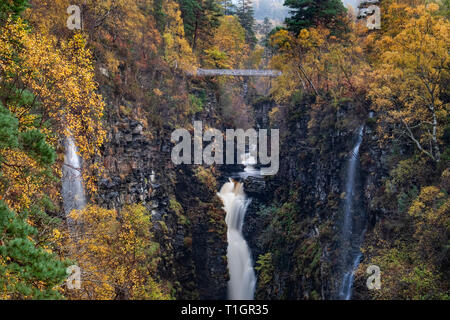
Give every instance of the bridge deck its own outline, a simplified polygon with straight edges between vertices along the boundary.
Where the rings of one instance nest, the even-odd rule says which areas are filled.
[[[214,76],[237,76],[258,77],[279,77],[282,73],[277,70],[267,70],[245,69],[203,69],[199,68],[190,75],[195,76],[207,76],[205,77]]]

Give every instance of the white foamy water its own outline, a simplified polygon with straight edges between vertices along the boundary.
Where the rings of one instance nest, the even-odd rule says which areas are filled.
[[[261,176],[261,174],[260,169],[254,168],[257,164],[257,148],[256,144],[249,147],[250,151],[242,155],[241,160],[245,167],[243,172],[240,172],[239,175],[241,178],[245,179],[250,176],[256,177]]]
[[[242,230],[245,214],[250,201],[246,196],[243,189],[243,184],[230,179],[230,182],[225,183],[218,194],[224,205],[224,209],[226,213],[226,221],[228,228],[227,234],[228,244],[227,256],[230,279],[228,283],[228,299],[235,300],[253,300],[256,281],[250,250],[242,234]]]
[[[363,134],[364,126],[361,126],[358,131],[358,135],[356,143],[349,156],[347,167],[347,172],[345,186],[344,215],[344,220],[342,230],[342,237],[341,241],[346,244],[345,248],[341,248],[344,253],[341,258],[344,265],[344,271],[341,282],[339,291],[338,298],[344,300],[350,300],[351,298],[354,279],[354,274],[359,265],[362,255],[360,251],[360,246],[364,232],[364,231],[354,227],[353,219],[357,216],[361,216],[361,212],[357,211],[362,209],[355,206],[355,198],[357,190],[355,190],[356,180],[358,176],[359,157],[360,149],[363,139]]]
[[[63,173],[62,180],[62,193],[64,212],[66,216],[74,209],[79,210],[83,209],[86,205],[86,199],[83,186],[83,181],[81,169],[81,160],[77,153],[77,149],[74,141],[72,137],[67,137],[65,144],[65,157],[62,172]]]

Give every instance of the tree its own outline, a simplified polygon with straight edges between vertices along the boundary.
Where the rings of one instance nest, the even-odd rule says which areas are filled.
[[[195,58],[193,54],[192,49],[185,37],[183,22],[179,8],[179,6],[174,0],[170,0],[163,3],[163,8],[166,18],[166,25],[163,36],[165,47],[165,58],[171,67],[180,68],[184,70],[192,70],[195,66]]]
[[[56,255],[37,245],[33,238],[37,233],[37,229],[31,226],[26,220],[28,216],[28,212],[22,212],[20,215],[15,212],[10,210],[3,200],[0,200],[0,227],[2,231],[0,235],[0,299],[57,299],[62,298],[61,294],[57,291],[57,286],[61,284],[66,277],[66,272],[67,262],[60,261]]]
[[[155,17],[156,25],[156,26],[160,33],[161,33],[164,31],[165,21],[165,15],[162,8],[163,6],[163,0],[154,0],[153,5],[153,16]]]
[[[54,299],[62,297],[55,287],[65,279],[67,262],[60,261],[57,256],[50,251],[51,245],[40,237],[36,228],[30,225],[29,221],[33,221],[37,225],[35,217],[38,215],[42,217],[46,216],[38,204],[40,189],[45,186],[44,176],[48,175],[47,169],[55,162],[55,150],[46,143],[44,134],[35,129],[19,132],[19,120],[0,103],[0,191],[1,195],[0,206],[0,266],[0,299]],[[16,208],[20,214],[11,210],[10,206]],[[47,227],[51,226],[50,222]]]
[[[274,268],[272,258],[272,252],[267,252],[269,253],[259,255],[259,256],[256,262],[255,269],[259,273],[258,279],[258,283],[257,287],[256,292],[258,299],[270,299],[270,295],[271,291],[270,289],[273,284]]]
[[[212,43],[212,47],[204,51],[206,55],[205,54],[204,62],[205,66],[212,68],[237,68],[241,67],[244,59],[248,53],[249,49],[245,41],[245,31],[235,16],[225,16],[221,18],[221,23],[219,27],[216,31]]]
[[[409,213],[415,220],[415,232],[414,237],[418,243],[417,249],[425,260],[431,261],[435,265],[440,266],[448,257],[448,249],[450,230],[450,200],[447,194],[435,186],[422,187],[420,194],[413,202],[409,209]]]
[[[263,23],[261,27],[261,32],[266,36],[271,32],[273,28],[273,24],[272,23],[268,17],[265,17],[263,21]]]
[[[221,15],[221,9],[217,0],[179,0],[185,31],[186,37],[191,44],[194,50],[200,45],[201,48],[205,47],[205,42],[208,42],[215,30],[219,25],[219,18]]]
[[[0,22],[4,21],[10,16],[14,17],[15,18],[19,17],[22,12],[29,6],[28,0],[0,0]]]
[[[75,225],[73,229],[62,242],[70,257],[76,260],[82,272],[82,290],[66,292],[70,298],[79,299],[150,299],[161,300],[170,298],[167,287],[157,281],[155,275],[160,253],[159,244],[153,241],[151,217],[143,205],[131,205],[123,208],[119,214],[116,210],[109,210],[92,205],[81,211],[74,210],[70,215]]]
[[[285,0],[284,5],[292,9],[290,12],[291,16],[286,19],[286,24],[289,30],[297,35],[302,29],[319,25],[331,28],[345,14],[346,10],[341,0]]]
[[[237,9],[232,0],[219,0],[219,2],[223,10],[224,15],[233,15],[235,14]]]
[[[366,84],[365,77],[368,73],[368,66],[365,61],[364,52],[360,45],[360,40],[357,29],[347,35],[346,39],[329,41],[330,30],[322,27],[313,27],[306,29],[302,29],[296,38],[288,30],[282,29],[270,36],[270,45],[278,52],[271,60],[271,67],[283,71],[282,75],[273,82],[272,92],[276,101],[283,103],[287,102],[298,93],[306,93],[314,95],[324,101],[327,96],[336,101],[342,98],[351,98],[356,101],[365,94]],[[325,116],[324,111],[321,116]]]
[[[381,60],[373,74],[374,80],[371,85],[369,95],[380,114],[380,128],[385,138],[402,136],[406,136],[415,146],[422,153],[434,161],[439,163],[441,156],[440,145],[448,115],[448,101],[445,101],[445,91],[449,79],[450,47],[448,40],[450,25],[449,21],[434,14],[438,8],[436,3],[407,10],[411,18],[406,22],[403,29],[397,35],[391,36],[387,35],[375,43],[377,47],[384,51],[381,55]]]
[[[257,41],[254,31],[254,26],[255,22],[254,17],[254,11],[253,7],[252,0],[238,0],[237,5],[236,15],[237,15],[242,26],[245,30],[245,37],[246,41],[252,49],[256,45]]]
[[[30,32],[27,25],[19,19],[15,22],[6,24],[0,37],[0,99],[5,107],[17,115],[21,129],[30,123],[43,130],[51,144],[56,145],[60,134],[74,136],[79,150],[84,160],[88,163],[98,152],[99,148],[103,143],[105,133],[101,121],[103,115],[104,103],[101,96],[96,92],[97,84],[94,78],[94,69],[92,63],[92,53],[86,46],[86,40],[82,35],[76,34],[69,41],[59,40],[48,34],[38,32],[34,33]],[[95,191],[95,176],[99,168],[99,162],[93,161],[91,166],[86,167],[83,173],[88,190]],[[22,92],[30,92],[33,96],[24,103]]]

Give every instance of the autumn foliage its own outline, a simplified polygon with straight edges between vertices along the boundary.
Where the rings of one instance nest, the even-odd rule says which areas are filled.
[[[239,1],[240,7],[235,10],[229,1],[203,0],[131,0],[35,1],[0,1],[0,299],[172,299],[180,289],[159,273],[163,245],[155,239],[151,211],[142,203],[107,210],[96,204],[98,180],[106,177],[102,165],[104,146],[114,129],[109,126],[124,119],[139,121],[147,138],[162,150],[161,138],[179,126],[189,127],[195,117],[206,116],[226,125],[245,128],[253,126],[252,109],[258,89],[264,85],[268,101],[277,105],[267,114],[271,125],[281,128],[283,143],[305,123],[304,140],[294,142],[299,159],[308,152],[325,162],[339,135],[345,135],[363,124],[368,128],[386,160],[371,204],[377,216],[363,246],[365,259],[355,277],[361,281],[368,263],[380,265],[384,275],[383,289],[364,296],[373,299],[449,299],[449,243],[450,141],[449,106],[449,30],[448,1],[386,0],[380,4],[383,14],[381,31],[368,31],[363,24],[347,16],[340,0],[318,1],[289,0],[285,2],[295,13],[287,19],[287,26],[265,31],[267,39],[255,39],[253,11],[248,0]],[[288,192],[290,200],[277,207],[265,207],[263,213],[270,217],[266,232],[270,250],[256,260],[259,277],[258,297],[271,298],[282,249],[292,249],[295,262],[293,278],[318,280],[323,254],[320,241],[303,228],[311,220],[296,203],[301,185]],[[91,203],[83,210],[64,215],[61,208],[60,183],[65,138],[73,137],[83,161],[83,184]],[[198,67],[220,69],[268,68],[282,71],[281,77],[262,81],[221,77],[206,80],[192,77]],[[69,290],[65,283],[67,265],[77,264],[82,271],[82,290]],[[72,4],[79,5],[83,13],[82,30],[69,30],[66,25],[67,7]],[[217,185],[215,168],[196,168],[193,175],[213,193]],[[179,220],[187,224],[183,208],[171,193],[168,201]],[[321,225],[319,235],[333,243],[333,227]],[[183,242],[191,248],[193,237],[187,236]],[[370,163],[370,155],[363,154],[362,159]],[[327,202],[338,201],[328,194]],[[309,298],[321,298],[316,291]]]

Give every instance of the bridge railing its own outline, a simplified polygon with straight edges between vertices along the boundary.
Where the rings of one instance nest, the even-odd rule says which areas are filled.
[[[236,76],[257,77],[277,77],[282,75],[282,72],[275,70],[268,70],[246,69],[205,69],[199,68],[188,75],[192,76],[201,76],[205,77],[222,76]]]

